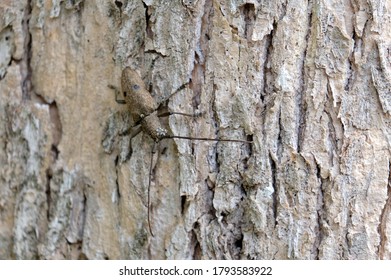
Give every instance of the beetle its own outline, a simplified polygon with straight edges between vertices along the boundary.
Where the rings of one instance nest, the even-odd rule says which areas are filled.
[[[147,89],[143,80],[136,70],[127,67],[122,71],[121,82],[122,93],[125,100],[119,100],[116,98],[117,103],[125,104],[135,124],[119,134],[122,136],[130,133],[132,138],[142,131],[150,136],[154,140],[154,144],[151,155],[151,162],[149,172],[147,207],[148,211],[147,215],[149,232],[153,237],[154,235],[151,227],[150,216],[150,194],[152,170],[153,156],[155,152],[156,144],[163,139],[183,139],[190,140],[213,141],[235,142],[251,144],[252,141],[247,140],[211,138],[182,136],[169,134],[160,120],[161,117],[166,117],[170,115],[177,114],[190,117],[198,117],[203,114],[190,114],[179,112],[169,112],[161,114],[158,113],[159,106],[151,94]],[[186,86],[184,85],[171,94],[169,98]]]

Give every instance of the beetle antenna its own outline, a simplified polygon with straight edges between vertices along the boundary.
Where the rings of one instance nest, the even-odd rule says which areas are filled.
[[[252,143],[253,141],[244,140],[232,139],[225,139],[213,138],[195,137],[178,136],[174,135],[168,135],[163,138],[174,139],[180,139],[193,140],[210,141],[216,141],[231,142],[248,143]]]

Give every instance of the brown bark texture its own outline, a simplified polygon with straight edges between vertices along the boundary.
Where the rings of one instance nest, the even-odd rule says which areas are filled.
[[[391,191],[390,162],[391,127],[391,1],[387,0],[165,0],[127,0],[105,1],[61,0],[1,0],[0,5],[0,259],[391,259]],[[159,107],[156,113],[181,112],[198,116],[172,115],[160,118],[161,124],[171,135],[248,140],[254,143],[162,139],[152,154],[154,142],[147,132],[136,133],[137,124],[127,106],[116,102],[121,96],[121,71],[127,67],[136,70]],[[153,237],[148,229],[148,186],[150,182],[150,218]]]

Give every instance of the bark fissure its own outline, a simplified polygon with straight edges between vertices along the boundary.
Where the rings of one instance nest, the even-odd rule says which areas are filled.
[[[244,25],[245,23],[244,30],[244,34],[247,41],[251,42],[252,40],[251,41],[253,30],[253,28],[256,17],[255,7],[253,3],[245,3],[241,8],[241,12],[244,18]]]
[[[305,138],[305,131],[307,116],[307,105],[305,99],[305,94],[308,85],[306,75],[306,65],[308,52],[310,44],[311,32],[313,12],[312,9],[310,9],[308,22],[307,33],[305,37],[306,44],[305,46],[301,68],[301,76],[302,80],[301,89],[299,92],[298,104],[299,112],[298,136],[297,150],[299,154],[302,150],[302,146]]]
[[[58,159],[59,152],[58,145],[60,144],[62,137],[62,132],[63,134],[62,128],[62,124],[60,116],[60,112],[58,107],[56,101],[52,101],[52,102],[47,104],[49,107],[49,111],[50,119],[52,127],[51,126],[53,139],[52,142],[52,146],[51,151],[52,149],[53,157],[54,161]]]
[[[24,36],[24,52],[20,66],[21,70],[22,82],[22,100],[30,100],[32,93],[32,84],[31,80],[32,72],[31,66],[32,46],[32,38],[30,30],[30,21],[32,10],[32,0],[28,0],[25,7],[24,14],[22,21],[22,25]]]
[[[389,162],[389,166],[388,170],[389,174],[387,188],[387,199],[381,213],[380,218],[380,222],[378,228],[378,229],[380,240],[378,248],[379,259],[383,260],[384,259],[388,259],[386,256],[386,247],[389,241],[389,239],[387,233],[387,228],[389,221],[389,220],[391,213],[391,162]]]
[[[277,149],[276,154],[276,155],[278,159],[278,164],[280,164],[283,156],[284,149],[284,145],[283,141],[284,137],[283,135],[284,133],[281,116],[281,106],[279,106],[277,114],[278,114],[277,118],[278,122],[277,121],[278,127],[275,128],[279,131],[278,132],[276,142]]]
[[[47,220],[50,220],[50,211],[52,202],[51,195],[51,190],[50,183],[53,176],[52,171],[50,168],[46,170],[46,196],[47,208],[47,212],[46,214]]]
[[[196,42],[194,62],[193,69],[189,86],[193,93],[192,104],[194,110],[197,110],[201,103],[201,95],[203,87],[205,80],[205,69],[209,52],[209,42],[210,40],[209,31],[211,23],[211,11],[213,8],[211,1],[207,1],[204,5],[203,9],[203,13],[200,17],[201,22],[200,25],[200,34],[197,42]]]
[[[276,29],[276,24],[274,21],[273,26],[273,27],[270,33],[271,34],[268,34],[266,38],[264,59],[263,72],[263,89],[261,94],[260,95],[261,100],[263,104],[262,112],[266,111],[266,107],[269,103],[269,99],[273,98],[272,93],[272,87],[270,81],[269,81],[271,73],[270,68],[270,62],[273,52],[273,43],[274,33]]]
[[[314,245],[313,243],[313,249],[315,253],[315,259],[320,259],[320,244],[322,243],[323,239],[323,223],[325,223],[325,197],[324,190],[328,184],[325,183],[326,178],[324,180],[321,174],[321,166],[317,162],[315,158],[314,159],[314,160],[316,168],[316,177],[318,181],[319,185],[318,187],[317,202],[317,224],[315,228],[317,229]]]
[[[352,58],[349,58],[348,61],[348,73],[344,89],[348,92],[352,89],[354,78],[354,74]],[[354,53],[353,51],[352,55]]]
[[[118,206],[120,203],[121,195],[119,181],[118,182],[119,176],[119,170],[118,170],[120,166],[119,165],[119,157],[118,155],[115,159],[114,165],[115,171],[115,189],[117,200],[115,201],[117,204]]]
[[[202,258],[202,251],[200,243],[198,240],[197,235],[195,232],[195,230],[193,230],[192,233],[193,239],[194,239],[192,243],[194,244],[193,255],[193,260],[201,260]]]
[[[118,9],[122,12],[122,8],[123,4],[122,1],[115,0],[114,2]]]
[[[271,174],[271,181],[273,190],[272,203],[273,212],[274,222],[274,226],[275,228],[278,224],[277,216],[278,214],[278,194],[277,175],[276,163],[273,158],[273,157],[269,152],[269,158]]]

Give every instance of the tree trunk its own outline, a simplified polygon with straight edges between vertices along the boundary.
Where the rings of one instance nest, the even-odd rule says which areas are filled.
[[[391,1],[363,0],[280,0],[276,1],[236,0],[129,1],[5,0],[0,5],[0,259],[338,259],[391,259],[391,180],[390,176],[391,110],[391,38],[390,33]],[[252,144],[228,142],[164,139],[156,144],[156,153],[151,153],[155,141],[144,131],[133,137],[124,132],[135,125],[128,106],[116,103],[116,97],[121,97],[121,72],[126,66],[135,69],[141,76],[148,90],[160,105],[158,113],[169,111],[201,115],[195,118],[178,115],[161,118],[162,125],[173,135],[227,139],[252,140]],[[153,237],[148,228],[148,188],[150,184],[150,218]]]

